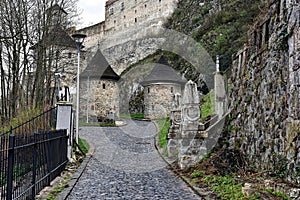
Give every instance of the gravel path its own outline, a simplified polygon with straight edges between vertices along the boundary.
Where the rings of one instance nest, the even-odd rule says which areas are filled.
[[[150,122],[134,121],[129,120],[127,126],[115,128],[87,127],[81,128],[80,132],[80,136],[95,146],[95,151],[94,155],[88,164],[86,169],[71,193],[68,199],[114,199],[126,199],[130,200],[139,199],[155,199],[159,200],[166,199],[176,199],[189,200],[200,199],[181,179],[177,177],[170,171],[166,169],[166,164],[159,156],[154,146],[154,137],[156,133],[156,128],[154,124]]]

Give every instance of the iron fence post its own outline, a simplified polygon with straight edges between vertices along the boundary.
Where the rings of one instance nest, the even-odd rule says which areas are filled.
[[[9,139],[8,159],[8,163],[7,186],[7,192],[6,199],[8,200],[12,200],[13,190],[13,177],[14,159],[14,155],[15,139],[15,135],[11,134],[10,134]],[[12,127],[11,129],[11,133],[12,133]]]
[[[37,132],[34,132],[34,143],[33,158],[33,167],[32,182],[32,199],[35,199],[36,187],[36,167],[37,169],[36,165],[37,149]]]

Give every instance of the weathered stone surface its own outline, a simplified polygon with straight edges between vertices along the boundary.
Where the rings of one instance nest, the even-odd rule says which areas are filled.
[[[231,100],[231,123],[230,127],[231,131],[230,146],[233,148],[240,148],[257,168],[261,168],[272,171],[292,181],[299,183],[299,165],[300,161],[296,154],[299,152],[299,130],[300,126],[299,121],[300,117],[299,106],[299,83],[300,71],[298,67],[299,59],[297,57],[300,49],[299,38],[300,33],[299,28],[299,4],[295,4],[290,1],[272,1],[269,6],[269,12],[260,18],[264,19],[256,22],[249,33],[249,40],[247,46],[237,54],[233,63],[232,87]]]
[[[110,114],[114,113],[117,118],[119,115],[119,88],[116,81],[110,80],[97,80],[93,79],[89,80],[81,81],[80,109],[80,120],[85,122],[87,114],[89,117],[89,122],[97,122],[98,119],[103,118],[107,118],[109,113]]]
[[[223,76],[217,69],[217,71],[214,76],[215,90],[214,92],[215,96],[215,112],[219,118],[220,119],[222,118],[227,111],[228,102],[227,101],[227,96],[225,88],[225,81]]]
[[[204,154],[205,150],[205,145],[203,145],[204,140],[197,137],[198,133],[198,129],[200,124],[200,120],[201,114],[199,106],[199,97],[197,89],[197,84],[191,81],[188,81],[185,86],[183,97],[181,110],[182,116],[182,121],[180,125],[180,133],[178,141],[179,147],[178,161],[181,168],[185,168],[186,167],[197,163],[201,159]]]
[[[172,104],[172,99],[174,94],[177,93],[181,93],[181,85],[175,84],[153,84],[155,85],[150,85],[146,87],[145,88],[144,98],[145,108],[145,112],[144,114],[146,118],[155,119],[159,119],[168,117],[170,115]]]

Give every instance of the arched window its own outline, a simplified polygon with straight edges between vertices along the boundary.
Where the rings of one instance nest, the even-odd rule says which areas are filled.
[[[106,87],[106,84],[104,83],[103,82],[102,87],[105,91]]]

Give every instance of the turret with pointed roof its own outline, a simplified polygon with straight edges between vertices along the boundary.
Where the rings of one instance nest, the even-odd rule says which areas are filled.
[[[80,114],[81,120],[89,119],[90,122],[94,122],[106,120],[111,116],[119,116],[119,92],[118,81],[120,77],[112,68],[107,61],[100,50],[99,48],[96,53],[88,64],[85,70],[80,74],[81,95],[81,99],[80,106],[81,104]]]
[[[172,105],[172,101],[173,97],[176,93],[182,94],[182,89],[185,83],[177,73],[170,65],[167,60],[163,55],[152,70],[149,76],[147,76],[141,84],[145,87],[144,90],[144,102],[145,106],[144,113],[145,118],[156,119],[169,117]]]
[[[151,72],[149,76],[145,78],[143,82],[141,84],[144,86],[155,84],[166,84],[168,83],[173,84],[173,83],[182,85],[185,83],[177,73],[169,64],[167,60],[164,56],[161,56],[160,60],[157,63]]]
[[[105,80],[103,79],[112,80],[118,81],[120,78],[120,76],[116,74],[114,70],[111,67],[104,56],[103,56],[102,52],[98,49],[95,55],[90,62],[86,68],[82,73],[80,76],[81,79],[87,78],[94,79],[99,79]]]

